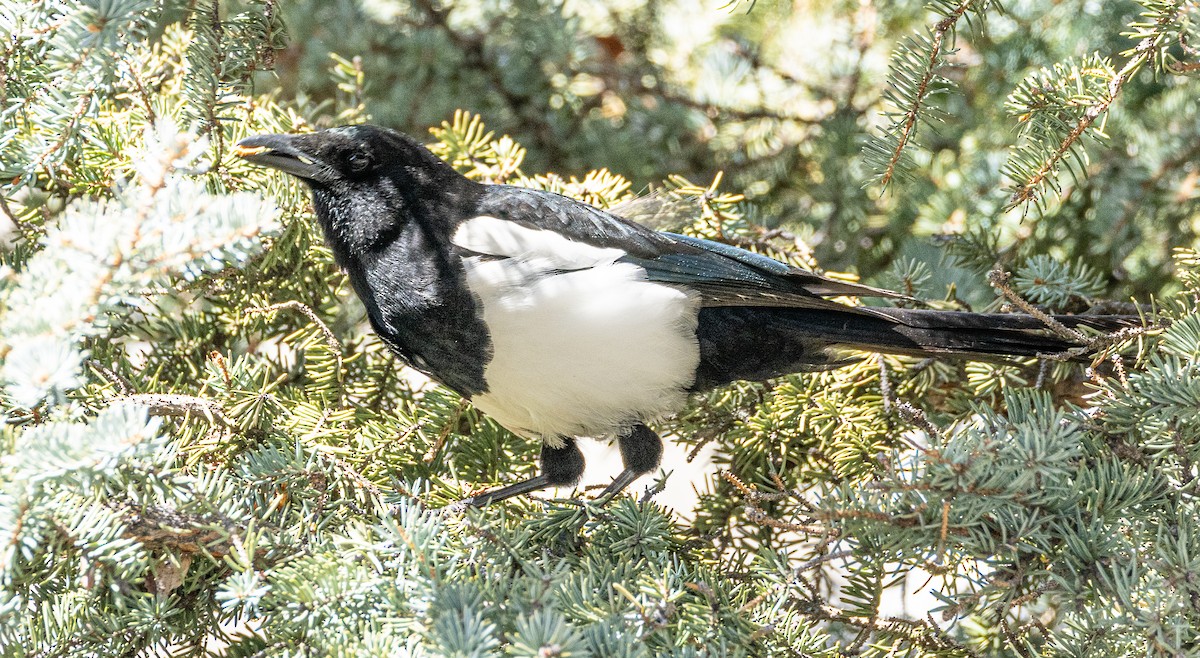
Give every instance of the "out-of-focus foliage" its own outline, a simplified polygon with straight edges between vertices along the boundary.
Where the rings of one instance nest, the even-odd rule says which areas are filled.
[[[337,0],[299,0],[281,10],[297,35],[278,58],[283,88],[329,97],[336,93],[325,75],[329,51],[354,56],[366,79],[363,103],[375,121],[417,134],[461,108],[473,111],[527,148],[530,169],[577,172],[604,168],[631,178],[635,192],[671,173],[703,181],[724,170],[726,184],[754,201],[755,222],[801,236],[824,266],[876,278],[904,257],[933,262],[939,274],[965,264],[975,272],[954,275],[962,298],[978,303],[990,295],[982,273],[998,262],[1013,270],[1038,253],[1105,272],[1105,293],[1118,297],[1153,294],[1166,282],[1171,247],[1195,242],[1195,164],[1200,137],[1194,53],[1197,8],[1191,3],[1144,0],[865,2],[857,0],[734,3],[723,9],[685,1],[623,0],[616,2]],[[961,242],[966,254],[939,264],[929,244],[944,235]],[[980,235],[998,236],[1000,244],[980,245]],[[940,295],[949,276],[931,282]]]
[[[1200,258],[1197,254],[1195,2],[996,1],[732,3],[722,8],[675,2],[309,0],[0,2],[0,163],[5,234],[0,260],[0,639],[5,655],[792,656],[1187,656],[1200,654],[1196,472],[1200,457]],[[530,497],[459,515],[444,508],[469,491],[531,475],[537,446],[508,433],[453,394],[406,371],[373,335],[312,221],[306,193],[294,182],[231,157],[230,146],[244,136],[368,120],[428,136],[431,148],[471,178],[554,190],[654,225],[736,244],[808,268],[853,273],[949,308],[998,306],[1023,299],[1055,311],[1146,310],[1120,303],[1127,294],[1158,305],[1155,330],[1096,340],[1094,362],[969,363],[869,357],[836,371],[734,385],[705,395],[659,428],[688,449],[716,445],[715,468],[691,517],[671,514],[652,498],[623,497],[606,508]],[[911,571],[934,600],[927,609],[895,611],[887,603]]]

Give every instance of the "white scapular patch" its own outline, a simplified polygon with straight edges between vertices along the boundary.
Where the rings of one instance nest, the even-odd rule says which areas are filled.
[[[527,262],[531,265],[548,269],[576,270],[594,266],[603,263],[611,263],[625,254],[621,249],[597,247],[574,241],[553,231],[530,228],[517,223],[489,216],[479,216],[461,223],[450,240],[453,244],[473,252],[517,259]]]
[[[475,252],[507,257],[498,261],[477,256],[464,259],[468,286],[482,302],[483,316],[491,335],[493,355],[484,372],[488,392],[472,397],[474,405],[511,430],[558,446],[561,436],[605,437],[638,423],[680,410],[700,359],[695,332],[699,300],[683,290],[647,281],[643,268],[615,261],[624,252],[574,242],[558,234],[488,217],[469,220],[451,241]]]

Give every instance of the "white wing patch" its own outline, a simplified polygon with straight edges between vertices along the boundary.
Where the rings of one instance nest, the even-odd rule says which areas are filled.
[[[464,259],[468,285],[482,302],[483,316],[491,335],[493,356],[484,372],[488,390],[472,399],[476,406],[509,429],[556,444],[561,436],[606,436],[638,423],[680,410],[700,359],[695,332],[700,301],[683,290],[647,281],[643,269],[632,264],[612,262],[624,252],[577,243],[553,232],[532,229],[494,218],[475,218],[454,234],[454,243],[476,252],[510,257],[501,261],[472,256]]]
[[[517,223],[489,216],[479,216],[461,223],[451,238],[452,244],[473,252],[528,261],[532,265],[549,269],[575,270],[613,262],[626,254],[621,249],[597,247],[574,241],[555,232],[527,227]]]

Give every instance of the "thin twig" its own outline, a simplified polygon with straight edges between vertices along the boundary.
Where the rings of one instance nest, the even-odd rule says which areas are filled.
[[[1072,342],[1087,345],[1091,345],[1091,339],[1081,332],[1067,327],[1052,316],[1037,308],[1021,297],[1008,285],[1012,275],[1002,269],[995,269],[988,273],[988,281],[995,288],[1008,300],[1027,314],[1036,318],[1061,337]]]
[[[922,410],[918,408],[906,401],[898,401],[895,406],[896,410],[903,419],[919,428],[932,438],[936,438],[941,442],[945,443],[945,438],[940,429],[933,424]],[[919,445],[912,441],[907,442],[922,453],[929,451],[924,447]]]
[[[770,516],[762,509],[753,505],[746,505],[744,509],[746,519],[750,522],[767,526],[779,530],[831,537],[836,537],[840,534],[838,530],[810,524],[796,524],[778,520]]]
[[[156,416],[179,417],[188,417],[199,416],[224,427],[233,427],[234,423],[225,415],[223,410],[217,402],[196,396],[169,394],[132,394],[119,399],[146,406],[150,414]]]
[[[17,230],[28,240],[32,232],[32,228],[25,222],[17,217],[12,211],[8,204],[8,199],[4,195],[0,194],[0,210],[12,223]]]
[[[269,313],[285,309],[289,309],[299,311],[317,325],[323,336],[326,344],[338,358],[340,367],[342,350],[342,345],[330,328],[316,314],[310,307],[298,301],[293,300],[264,307],[245,309],[247,314]]]
[[[1157,41],[1154,32],[1141,40],[1132,50],[1134,54],[1125,65],[1108,84],[1107,97],[1086,109],[1082,116],[1056,149],[1034,174],[1015,188],[1009,208],[1034,200],[1046,179],[1052,174],[1073,146],[1094,123],[1101,116],[1108,110],[1126,84],[1147,60],[1151,59],[1153,47]],[[1163,15],[1156,24],[1156,28],[1168,24],[1176,18],[1177,12]]]
[[[852,556],[854,551],[847,549],[827,554],[807,561],[799,565],[792,570],[794,577],[798,578],[800,574],[811,569],[831,561]]]
[[[889,377],[889,373],[884,356],[878,353],[876,360],[880,375],[880,388],[883,407],[885,413],[890,413],[892,406],[892,390]]]
[[[937,62],[942,50],[942,45],[946,35],[976,0],[965,0],[949,15],[940,20],[933,29],[929,56],[922,76],[917,85],[912,104],[905,110],[905,114],[897,140],[897,144],[880,180],[881,186],[887,186],[893,177],[905,147],[914,135],[919,113],[934,78]]]
[[[136,389],[129,380],[93,359],[89,359],[85,362],[104,377],[117,386],[118,390],[122,396],[127,396],[132,395]]]
[[[467,399],[460,399],[455,411],[446,423],[440,432],[434,444],[423,458],[423,462],[427,464],[433,463],[437,459],[441,453],[449,436],[459,423],[463,412],[466,410],[468,403]]]

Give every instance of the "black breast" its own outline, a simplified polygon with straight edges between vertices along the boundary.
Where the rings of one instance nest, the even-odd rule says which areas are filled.
[[[348,268],[354,288],[366,306],[370,320],[377,334],[410,365],[462,395],[469,397],[486,391],[484,369],[491,357],[491,343],[476,302],[465,283],[462,267],[457,257],[450,253],[436,232],[427,230],[418,222],[410,222],[378,249],[359,258],[359,268]]]

